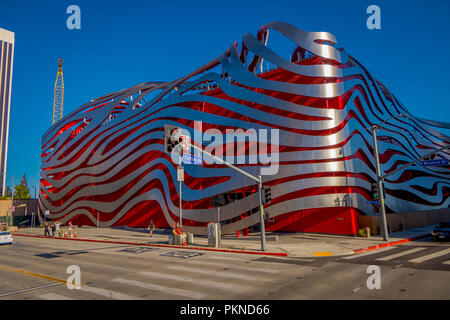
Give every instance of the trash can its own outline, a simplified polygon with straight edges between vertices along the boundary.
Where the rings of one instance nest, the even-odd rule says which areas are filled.
[[[220,247],[220,241],[221,235],[220,224],[216,223],[209,223],[208,226],[208,246],[213,247]]]

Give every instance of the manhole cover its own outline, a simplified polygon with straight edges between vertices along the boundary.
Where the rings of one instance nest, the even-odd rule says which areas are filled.
[[[203,253],[194,252],[178,251],[173,251],[175,252],[170,252],[161,254],[161,256],[167,256],[181,258],[188,258],[192,257],[199,256],[203,255]]]

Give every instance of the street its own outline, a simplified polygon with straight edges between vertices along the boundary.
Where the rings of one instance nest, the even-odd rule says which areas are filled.
[[[342,256],[297,258],[289,257],[267,257],[257,255],[163,248],[38,238],[15,237],[15,244],[0,246],[0,299],[90,300],[103,299],[123,299],[127,300],[148,299],[202,300],[215,299],[235,300],[260,299],[448,299],[450,295],[450,243],[434,243],[429,240],[414,242],[358,254]],[[380,289],[368,289],[367,280],[371,275],[367,268],[371,265],[380,266]],[[81,284],[80,289],[69,289],[65,281],[73,274],[67,270],[69,266],[79,267]]]

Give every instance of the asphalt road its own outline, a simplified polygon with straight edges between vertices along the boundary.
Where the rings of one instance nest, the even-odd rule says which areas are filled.
[[[213,299],[238,300],[257,299],[450,299],[450,243],[416,242],[355,255],[335,257],[296,258],[264,257],[253,255],[132,246],[36,238],[15,237],[15,244],[0,246],[0,299],[90,300],[103,299],[124,299],[128,300],[143,299],[192,299],[196,300]],[[81,289],[69,289],[65,281],[73,274],[66,269],[70,266],[77,266],[80,271]],[[374,273],[368,273],[368,266],[378,266],[380,273],[380,288],[368,289],[367,281]]]

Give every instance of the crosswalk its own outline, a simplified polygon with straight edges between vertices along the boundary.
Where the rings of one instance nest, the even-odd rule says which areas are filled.
[[[354,261],[363,263],[372,261],[374,263],[382,262],[381,263],[401,262],[413,265],[414,266],[426,264],[428,265],[432,264],[446,268],[450,263],[448,257],[450,254],[450,248],[446,247],[426,246],[418,246],[414,247],[408,246],[393,246],[366,252],[343,257],[342,260]]]
[[[132,272],[125,272],[121,268],[116,274],[106,277],[95,277],[99,274],[92,274],[93,281],[84,281],[81,289],[68,290],[64,284],[26,293],[30,299],[54,300],[78,300],[111,299],[115,300],[168,299],[186,299],[190,300],[241,298],[251,297],[256,293],[264,292],[280,283],[285,282],[298,272],[292,264],[260,260],[228,254],[208,254],[202,256],[185,259],[163,257],[158,263],[145,265]],[[450,248],[445,246],[431,246],[423,245],[413,246],[412,245],[394,246],[353,255],[340,257],[340,261],[351,263],[374,264],[403,264],[410,267],[438,265],[444,270],[450,270]],[[320,259],[316,259],[312,264]]]
[[[156,267],[152,266],[134,273],[127,273],[112,277],[104,281],[82,285],[81,290],[69,290],[63,287],[53,290],[48,290],[44,293],[37,293],[31,298],[46,300],[110,299],[117,300],[162,299],[191,299],[196,300],[227,297],[231,297],[237,294],[248,293],[252,291],[259,292],[269,284],[278,281],[284,277],[283,267],[289,268],[284,264],[269,262],[268,263],[260,262],[234,256],[220,255],[209,255],[185,260],[173,260],[174,263],[167,263]]]

